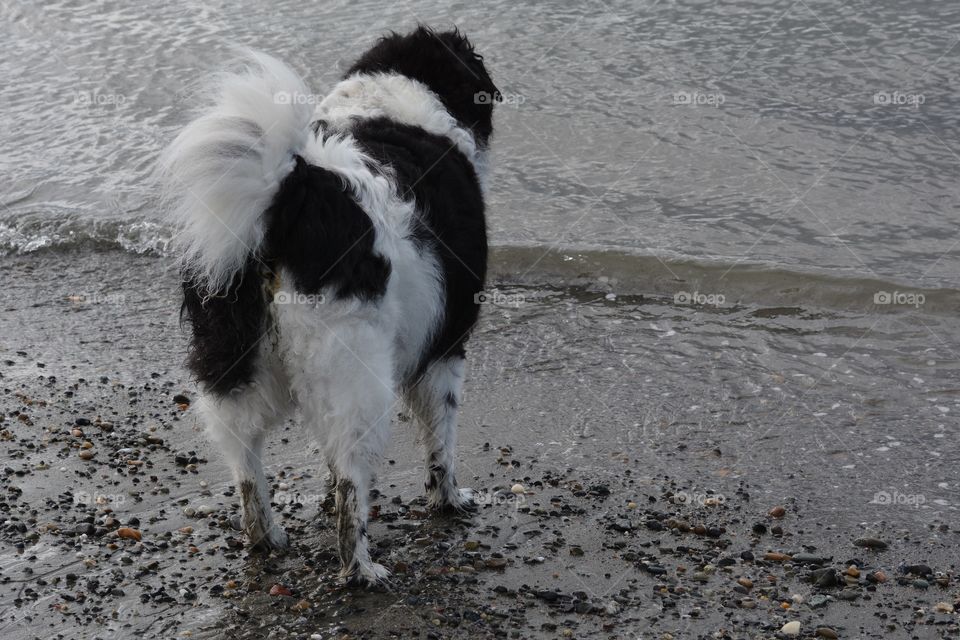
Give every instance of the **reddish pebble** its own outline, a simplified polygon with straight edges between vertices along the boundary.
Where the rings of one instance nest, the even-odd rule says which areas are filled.
[[[271,588],[269,592],[271,596],[291,596],[292,592],[286,587],[280,584],[274,584]]]

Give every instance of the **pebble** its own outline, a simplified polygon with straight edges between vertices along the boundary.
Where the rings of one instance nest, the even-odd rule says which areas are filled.
[[[882,570],[878,570],[868,575],[868,581],[880,584],[885,583],[888,579],[886,574]]]
[[[772,562],[784,562],[790,560],[791,558],[790,556],[782,553],[776,552],[767,552],[764,556],[764,560]]]
[[[774,518],[780,518],[784,517],[786,513],[786,509],[782,506],[775,506],[769,511],[768,515]]]
[[[128,527],[120,527],[117,531],[118,537],[126,539],[133,539],[139,541],[141,540],[142,536],[141,532],[135,529]]]
[[[837,640],[839,636],[836,631],[829,627],[818,627],[815,631],[815,637],[825,638],[829,640]]]
[[[753,582],[749,579],[744,577],[740,577],[736,582],[747,589],[753,589]]]
[[[877,538],[867,537],[855,539],[853,543],[856,546],[874,550],[883,550],[888,548],[889,544]]]
[[[937,613],[952,614],[955,609],[953,605],[947,602],[940,602],[935,605],[934,609]]]
[[[523,485],[518,483],[514,484],[511,488],[511,492],[514,494],[519,495],[525,493],[525,489]]]
[[[278,583],[272,586],[269,593],[272,596],[289,596],[293,594],[290,589]]]
[[[79,457],[84,460],[91,460],[95,456],[95,452],[91,449],[84,449],[79,452]]]
[[[797,620],[788,622],[782,626],[780,631],[784,634],[790,636],[799,636],[801,628],[801,623]]]

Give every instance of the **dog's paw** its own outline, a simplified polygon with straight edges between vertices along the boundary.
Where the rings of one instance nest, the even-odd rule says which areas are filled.
[[[475,512],[477,509],[474,490],[467,488],[454,488],[452,491],[430,496],[429,505],[433,508],[439,511],[448,513],[465,514]]]
[[[258,538],[248,534],[251,546],[255,550],[260,552],[281,551],[287,548],[289,544],[289,538],[287,533],[278,525],[273,525],[270,529]]]
[[[379,587],[388,588],[390,585],[390,571],[380,564],[372,561],[367,561],[356,566],[348,573],[342,574],[343,581],[349,586],[368,587]]]

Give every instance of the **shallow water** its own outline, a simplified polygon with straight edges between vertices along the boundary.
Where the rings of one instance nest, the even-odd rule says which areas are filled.
[[[913,289],[953,288],[960,261],[956,247],[957,112],[950,98],[958,73],[960,4],[945,2],[652,2],[434,3],[189,2],[165,3],[73,0],[47,3],[10,2],[1,7],[4,35],[0,42],[2,170],[6,179],[0,189],[0,246],[8,251],[79,242],[115,243],[134,251],[163,251],[170,232],[157,210],[149,169],[159,150],[188,116],[199,77],[222,67],[236,44],[264,49],[292,63],[320,94],[379,32],[425,23],[460,26],[477,42],[508,101],[498,111],[490,212],[493,244],[545,252],[549,249],[615,251],[664,260],[694,258],[731,266],[756,262],[765,271],[827,272],[835,277],[888,281]],[[738,283],[729,280],[711,294],[739,295]]]

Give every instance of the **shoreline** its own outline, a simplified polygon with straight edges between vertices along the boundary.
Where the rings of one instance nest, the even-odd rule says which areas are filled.
[[[318,637],[729,638],[773,637],[790,621],[800,622],[802,638],[825,626],[844,639],[908,634],[921,638],[949,638],[959,633],[956,552],[960,545],[955,474],[960,447],[951,434],[960,402],[960,373],[949,354],[928,351],[937,342],[897,317],[819,316],[814,313],[755,318],[736,309],[704,313],[647,300],[511,288],[525,303],[515,308],[489,307],[469,347],[470,364],[458,454],[462,483],[484,492],[485,502],[472,518],[439,518],[426,513],[422,503],[420,453],[400,416],[378,480],[370,541],[394,575],[391,592],[345,590],[337,584],[332,520],[317,512],[323,464],[293,422],[271,435],[266,460],[276,507],[294,545],[285,556],[249,556],[233,523],[239,503],[222,463],[176,395],[196,396],[182,365],[185,337],[178,328],[176,278],[161,259],[115,252],[49,252],[3,258],[2,366],[5,523],[0,533],[0,631],[12,640],[65,633],[72,637]],[[956,329],[949,319],[923,319],[948,345]],[[91,303],[69,299],[72,291],[115,294]],[[856,545],[867,537],[886,543],[884,550]],[[896,395],[910,375],[919,380],[907,394]],[[134,529],[141,537],[121,537],[120,528]]]

